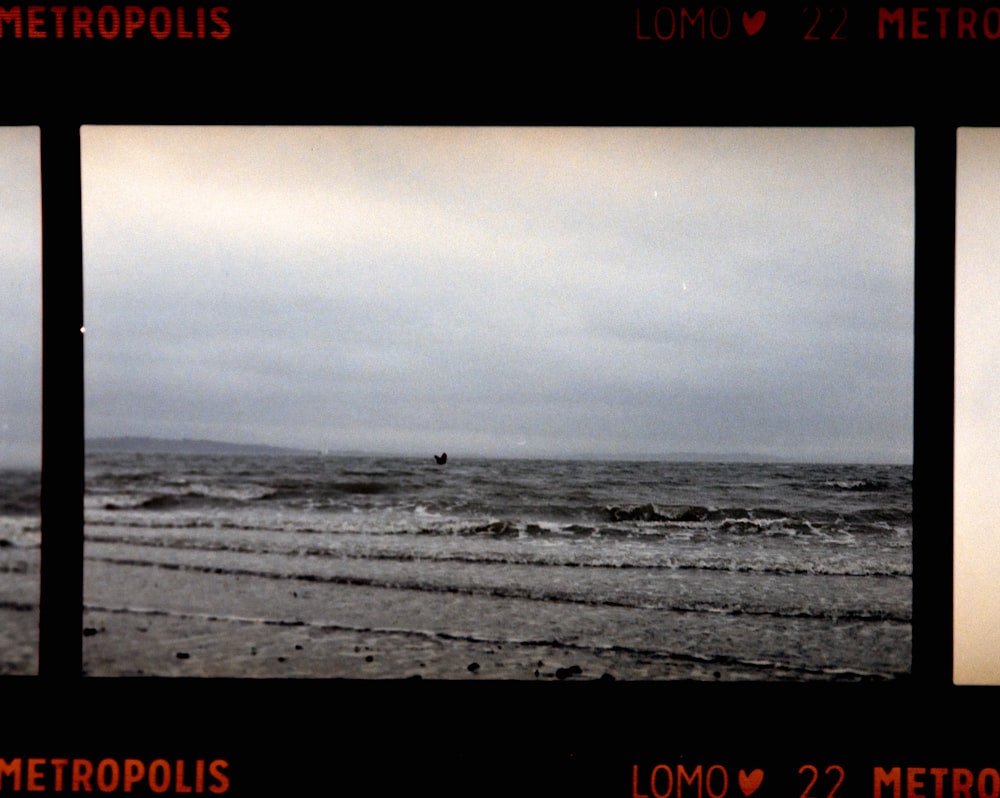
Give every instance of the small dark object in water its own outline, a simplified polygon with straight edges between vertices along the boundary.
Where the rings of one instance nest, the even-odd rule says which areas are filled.
[[[190,654],[186,652],[177,652],[176,654],[176,658],[180,660],[185,660],[190,658]]]
[[[558,668],[555,675],[560,680],[564,680],[572,676],[581,674],[582,670],[580,666],[574,665],[567,668]]]
[[[83,629],[83,636],[86,637],[92,636],[97,634],[98,630],[92,627],[88,627]]]
[[[444,465],[447,461],[447,453],[443,452],[440,456],[438,455],[434,455],[435,462],[439,465]]]
[[[480,666],[477,662],[473,662],[467,666],[468,671],[474,673],[479,670]]]

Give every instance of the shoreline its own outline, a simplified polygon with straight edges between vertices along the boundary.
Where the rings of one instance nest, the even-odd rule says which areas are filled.
[[[716,662],[689,661],[652,654],[645,656],[613,648],[598,650],[541,643],[498,643],[446,636],[365,629],[340,629],[301,623],[222,618],[212,616],[90,607],[85,612],[84,675],[99,677],[183,677],[254,679],[438,680],[453,681],[588,681],[603,680],[648,682],[695,681],[788,682],[864,681],[846,674],[842,680],[828,674],[805,675],[800,671],[783,668],[763,668],[753,676],[742,663],[727,668]]]
[[[816,620],[741,617],[687,614],[646,608],[535,601],[526,598],[444,591],[430,593],[390,584],[372,585],[366,580],[324,582],[308,571],[301,578],[279,579],[247,569],[227,573],[225,560],[190,568],[176,561],[153,564],[129,559],[88,559],[85,584],[83,662],[86,674],[98,676],[189,676],[217,678],[293,678],[499,680],[594,680],[604,678],[629,681],[891,681],[906,673],[889,658],[838,657],[828,663],[823,651],[837,645],[908,646],[909,629],[902,626],[870,628],[863,622],[850,621],[829,629]],[[700,650],[691,637],[702,632],[715,635],[711,651]],[[773,655],[771,651],[798,645],[793,663]],[[764,636],[764,646],[754,646],[755,636]]]

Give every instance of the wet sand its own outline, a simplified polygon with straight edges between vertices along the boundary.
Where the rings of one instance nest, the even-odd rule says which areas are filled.
[[[37,606],[25,609],[0,608],[0,676],[27,676],[36,674],[38,667],[38,626],[39,616]]]
[[[301,678],[565,681],[569,680],[749,680],[746,663],[735,663],[731,671],[723,664],[659,653],[545,640],[475,639],[463,634],[452,603],[460,603],[463,612],[494,612],[498,634],[511,621],[503,619],[511,604],[444,595],[435,606],[420,592],[415,602],[411,591],[277,579],[246,573],[222,573],[88,560],[86,574],[83,657],[86,676],[169,676],[235,678]],[[755,680],[772,681],[803,677],[772,668],[756,674]]]
[[[0,546],[0,675],[35,675],[38,668],[39,612],[39,549],[10,546]]]
[[[82,625],[83,674],[98,677],[198,677],[217,678],[395,680],[412,679],[481,681],[488,680],[545,681],[617,680],[624,681],[803,681],[803,672],[772,668],[751,669],[746,662],[727,663],[628,648],[597,647],[575,642],[565,628],[514,643],[504,633],[511,622],[513,604],[464,596],[412,597],[408,591],[265,577],[251,573],[219,573],[209,568],[200,570],[88,559]],[[0,675],[35,675],[38,667],[38,556],[7,552],[0,588]],[[462,632],[462,616],[491,613],[496,638],[473,638]],[[831,676],[816,674],[816,681],[829,681]]]
[[[534,679],[665,678],[663,663],[635,661],[634,654],[533,643],[514,644],[472,639],[451,633],[426,610],[426,631],[393,628],[391,615],[408,611],[410,621],[415,608],[403,606],[407,598],[360,586],[283,582],[250,574],[219,574],[88,561],[83,653],[85,674],[96,676],[175,676],[273,678],[284,677],[365,679]],[[376,628],[364,622],[374,616],[383,622]],[[674,678],[681,678],[689,666],[674,669]]]
[[[614,654],[584,654],[540,646],[501,647],[485,641],[458,640],[437,636],[347,630],[203,617],[86,611],[85,674],[97,676],[157,676],[184,677],[397,679],[416,678],[459,680],[490,679],[595,679],[623,669]],[[631,663],[627,671],[638,675],[642,669]]]

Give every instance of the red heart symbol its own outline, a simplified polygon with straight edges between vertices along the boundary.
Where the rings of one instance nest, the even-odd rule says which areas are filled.
[[[745,12],[743,14],[743,25],[748,35],[752,36],[759,32],[765,22],[766,16],[766,12],[762,10],[755,12],[752,16]]]
[[[739,784],[744,796],[749,796],[758,789],[763,779],[764,774],[761,769],[755,769],[749,774],[745,773],[742,769],[739,772]]]

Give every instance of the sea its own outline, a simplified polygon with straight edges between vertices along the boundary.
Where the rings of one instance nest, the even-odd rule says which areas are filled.
[[[154,454],[88,453],[85,474],[85,665],[96,675],[175,675],[182,667],[209,676],[282,675],[349,678],[717,680],[748,681],[875,681],[900,679],[910,673],[912,638],[912,466],[904,465],[498,459],[453,456],[442,466],[432,458],[322,455]]]

